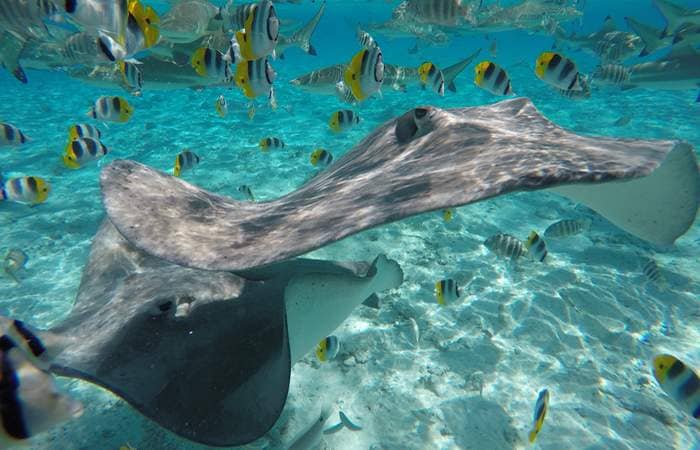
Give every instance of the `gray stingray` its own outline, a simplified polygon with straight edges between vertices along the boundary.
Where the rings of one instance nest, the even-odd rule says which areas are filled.
[[[241,202],[207,192],[183,181],[135,162],[118,160],[105,167],[101,174],[104,206],[115,227],[136,247],[154,255],[185,266],[213,270],[240,270],[289,259],[366,229],[424,212],[464,205],[511,192],[549,188],[584,203],[626,231],[655,244],[669,245],[686,232],[695,219],[700,201],[700,176],[693,147],[682,142],[580,136],[561,128],[544,118],[527,98],[517,98],[486,106],[444,110],[429,106],[416,108],[378,127],[350,151],[302,187],[278,199],[263,203]]]
[[[306,259],[296,259],[240,273],[206,271],[182,267],[137,250],[106,219],[95,236],[74,307],[66,319],[41,335],[52,356],[50,371],[58,375],[81,378],[105,387],[123,398],[139,411],[162,426],[190,440],[217,446],[239,445],[253,441],[268,431],[279,417],[287,397],[291,366],[328,335],[365,299],[377,292],[398,286],[404,277],[397,263],[379,255],[372,264],[361,262],[343,263]]]

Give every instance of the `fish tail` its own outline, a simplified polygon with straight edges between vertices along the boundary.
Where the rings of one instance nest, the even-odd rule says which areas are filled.
[[[534,443],[537,437],[537,433],[538,434],[536,430],[532,430],[529,432],[529,436],[528,438],[530,443]]]

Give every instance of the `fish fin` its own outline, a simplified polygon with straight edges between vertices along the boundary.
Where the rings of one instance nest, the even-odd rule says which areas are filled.
[[[362,305],[375,309],[380,309],[379,301],[379,297],[374,293],[371,295],[366,299],[362,302]]]
[[[660,39],[661,30],[655,28],[649,25],[642,23],[631,17],[625,17],[625,20],[630,28],[638,35],[644,44],[643,48],[640,52],[639,56],[645,56],[659,49],[666,45],[661,37]]]
[[[304,25],[292,34],[289,40],[292,42],[308,54],[316,56],[316,51],[311,44],[310,41],[325,10],[326,2],[324,1],[314,16]]]
[[[612,16],[608,15],[604,20],[603,24],[600,30],[600,32],[605,33],[616,31],[617,29],[616,25]]]
[[[347,428],[352,431],[357,431],[362,430],[362,427],[354,423],[341,411],[340,410],[339,415],[342,424]]]
[[[312,44],[309,44],[308,54],[313,56],[317,56],[317,52],[315,48]]]
[[[344,423],[340,422],[322,431],[324,435],[333,434],[339,431],[344,428]]]
[[[284,53],[281,53],[278,55],[280,60],[284,60],[285,58]]]
[[[26,41],[13,34],[13,33],[6,32],[1,36],[0,43],[0,64],[8,70],[18,80],[23,84],[27,84],[28,80],[25,72],[19,62],[20,57]]]
[[[450,81],[447,87],[447,89],[451,92],[455,93],[457,92],[456,85],[455,87],[454,81]]]
[[[674,33],[677,28],[683,23],[685,17],[689,14],[688,10],[676,4],[666,0],[654,0],[654,3],[666,20],[667,25],[659,37],[663,38]]]

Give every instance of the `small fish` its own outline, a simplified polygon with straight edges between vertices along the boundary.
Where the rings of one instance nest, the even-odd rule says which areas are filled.
[[[337,337],[333,335],[327,337],[320,341],[316,348],[315,352],[317,357],[321,362],[325,362],[334,359],[338,355],[340,348],[340,343]]]
[[[441,70],[438,69],[436,65],[431,62],[425,62],[419,66],[418,71],[422,86],[430,85],[433,91],[443,97],[445,88],[444,76]]]
[[[643,266],[642,270],[644,275],[650,282],[658,284],[661,286],[665,285],[665,278],[662,274],[658,265],[655,260],[651,259],[647,259]]]
[[[612,124],[615,126],[624,126],[628,124],[629,124],[632,119],[632,115],[624,115],[618,119]]]
[[[25,134],[21,130],[14,126],[6,123],[0,123],[0,147],[5,146],[13,146],[20,145],[25,143],[29,140]]]
[[[173,172],[175,177],[180,177],[181,173],[186,170],[190,170],[195,168],[200,162],[200,157],[192,151],[186,150],[177,155]]]
[[[311,154],[310,161],[313,166],[317,166],[325,167],[329,165],[332,161],[333,157],[331,153],[324,149],[318,148]]]
[[[341,102],[351,104],[356,104],[357,100],[352,92],[352,90],[345,85],[344,82],[341,81],[335,84],[335,92],[336,96]]]
[[[346,414],[341,411],[339,411],[340,422],[322,431],[324,435],[333,434],[339,431],[345,427],[351,431],[359,431],[363,429],[362,427],[354,423],[348,418]]]
[[[242,185],[237,188],[237,190],[241,193],[250,201],[255,201],[255,199],[251,189],[250,186],[246,185]]]
[[[143,88],[143,74],[141,70],[137,64],[132,63],[124,61],[118,61],[117,64],[119,69],[122,74],[123,80],[127,87],[132,90],[136,93],[140,93]]]
[[[4,259],[3,266],[4,272],[18,284],[20,284],[20,281],[16,274],[16,273],[25,267],[28,260],[28,255],[23,251],[19,249],[15,248],[10,248],[8,252]]]
[[[0,337],[0,365],[2,372],[0,379],[0,392],[2,392],[2,407],[0,411],[0,442],[7,443],[23,443],[35,435],[68,420],[81,416],[83,412],[83,404],[59,392],[50,374],[34,366],[11,337],[6,334]]]
[[[235,79],[237,86],[241,89],[247,98],[252,99],[263,95],[268,97],[273,108],[276,106],[273,85],[276,75],[267,58],[262,58],[257,60],[247,61],[237,64]]]
[[[561,220],[549,226],[544,232],[544,236],[548,238],[559,238],[571,236],[590,230],[592,222],[592,220],[587,218],[582,219],[567,219]]]
[[[93,138],[86,137],[80,138],[70,141],[67,145],[62,159],[67,168],[78,169],[91,162],[99,160],[108,153],[107,147],[99,141]]]
[[[51,354],[49,349],[37,332],[20,320],[14,320],[6,317],[0,316],[0,336],[4,336],[8,337],[32,364],[42,370],[48,370],[51,362],[55,354]],[[48,332],[41,333],[50,339],[53,338]]]
[[[453,218],[454,213],[452,208],[448,208],[444,210],[443,209],[442,215],[444,222],[450,222]]]
[[[244,25],[244,29],[235,33],[235,39],[240,49],[241,57],[247,61],[254,61],[272,55],[279,38],[279,20],[272,2],[268,0],[264,0],[252,6]]]
[[[497,56],[498,50],[498,42],[495,40],[493,40],[490,45],[488,50],[491,56],[494,58]]]
[[[379,93],[384,77],[384,64],[381,50],[378,46],[370,49],[363,49],[353,56],[345,71],[343,80],[346,86],[350,88],[355,98],[359,101],[363,101],[375,93]]]
[[[217,50],[206,47],[199,47],[193,54],[190,60],[190,64],[199,76],[225,81],[232,79],[232,71],[230,66],[231,62],[227,56]]]
[[[96,127],[90,124],[76,124],[69,127],[69,139],[74,140],[87,137],[99,140],[101,138],[101,134],[100,130]]]
[[[556,88],[567,90],[582,90],[580,79],[581,77],[574,62],[570,59],[558,53],[552,52],[543,52],[537,59],[535,65],[535,72],[538,78]]]
[[[356,35],[358,40],[360,44],[363,48],[368,49],[374,48],[378,46],[377,42],[374,39],[370,34],[363,30],[358,27],[356,31]]]
[[[484,243],[487,248],[499,256],[512,259],[517,259],[527,254],[527,249],[519,239],[509,234],[498,233],[488,238]]]
[[[529,442],[534,443],[543,425],[546,415],[548,409],[549,397],[549,393],[547,389],[542,389],[539,393],[536,403],[534,413],[533,426],[529,434]]]
[[[696,419],[700,419],[700,379],[694,370],[672,355],[664,354],[654,356],[653,363],[653,374],[663,391],[677,403],[685,413]]]
[[[329,122],[329,128],[335,132],[339,132],[348,130],[356,125],[360,123],[360,118],[358,114],[357,114],[351,110],[340,110],[332,113]]]
[[[581,88],[580,90],[555,89],[560,95],[566,98],[573,100],[584,100],[590,98],[591,94],[591,90],[587,75],[579,77],[579,81]]]
[[[259,145],[260,149],[265,152],[271,149],[278,149],[286,147],[284,143],[280,138],[276,137],[267,137],[260,140]]]
[[[437,300],[438,304],[442,306],[446,306],[453,303],[459,298],[460,294],[459,288],[456,282],[452,279],[444,279],[446,280],[441,280],[435,283],[435,293]]]
[[[10,178],[3,183],[0,187],[0,202],[4,200],[33,205],[39,204],[45,202],[48,197],[50,190],[50,184],[42,178],[31,176],[26,177]]]
[[[224,96],[220,95],[217,99],[215,103],[215,109],[218,115],[223,118],[227,115],[228,111],[228,104]]]
[[[97,120],[123,123],[128,121],[131,117],[133,113],[133,108],[126,99],[118,96],[100,96],[95,102],[92,108],[89,110],[88,115]]]
[[[528,254],[530,254],[533,259],[540,262],[544,262],[547,257],[548,253],[545,241],[541,238],[537,232],[533,230],[530,234],[524,246],[528,249]]]
[[[475,66],[475,74],[474,83],[478,86],[494,95],[504,96],[513,94],[510,78],[508,76],[505,70],[493,62],[488,61],[484,61]]]

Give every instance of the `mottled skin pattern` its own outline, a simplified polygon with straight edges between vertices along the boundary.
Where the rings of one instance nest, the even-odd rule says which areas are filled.
[[[559,186],[627,180],[648,175],[658,167],[675,147],[694,162],[695,158],[692,147],[669,141],[650,141],[579,136],[557,126],[543,117],[528,99],[518,98],[486,106],[446,110],[429,107],[415,109],[380,126],[347,154],[299,189],[276,200],[262,203],[240,202],[210,193],[190,184],[132,161],[116,161],[103,169],[101,176],[104,203],[109,217],[120,232],[138,248],[180,265],[213,270],[240,270],[281,261],[307,252],[366,229],[417,214],[471,203],[515,191],[544,189]],[[670,244],[689,227],[697,211],[697,163],[692,163],[692,178],[685,222],[675,234],[664,238]],[[621,227],[636,231],[626,223],[616,223]],[[641,236],[652,241],[655,236]]]
[[[74,307],[68,317],[52,330],[52,342],[61,343],[52,352],[58,353],[49,370],[56,374],[84,379],[104,387],[120,396],[147,417],[177,434],[194,441],[217,446],[230,446],[248,443],[266,433],[278,418],[286,400],[291,370],[290,351],[284,296],[285,288],[294,276],[309,274],[333,274],[361,278],[371,275],[370,264],[297,259],[238,274],[185,268],[149,255],[132,247],[106,219],[95,236]],[[190,311],[181,317],[175,317],[176,306],[184,303],[190,304]]]

